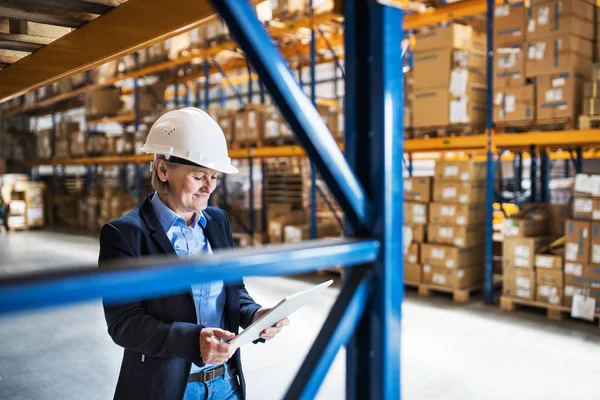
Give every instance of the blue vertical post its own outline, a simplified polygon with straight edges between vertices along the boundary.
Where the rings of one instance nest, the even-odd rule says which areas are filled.
[[[195,86],[195,102],[194,106],[199,109],[202,105],[201,96],[201,89],[200,85],[198,81],[196,81]]]
[[[135,112],[134,129],[135,135],[139,135],[140,115],[140,91],[138,78],[134,78],[134,114]],[[135,172],[135,192],[137,204],[141,206],[142,200],[142,191],[143,179],[141,170],[142,166],[138,163],[134,164]],[[136,69],[140,68],[139,67],[139,55],[136,51],[134,54],[134,64]]]
[[[564,160],[564,178],[569,178],[570,176],[570,165],[571,161],[570,158]]]
[[[250,105],[253,101],[253,87],[252,70],[250,66],[250,63],[248,59],[246,59],[247,65],[248,79],[248,84],[247,86],[248,92],[247,94],[248,102]]]
[[[537,156],[536,149],[535,145],[530,145],[530,157],[531,161],[530,174],[531,186],[530,184],[531,189],[530,200],[533,203],[537,201]]]
[[[174,101],[175,107],[177,110],[180,106],[179,91],[179,83],[175,83],[174,86]]]
[[[314,15],[313,0],[310,0],[311,30],[310,55],[310,95],[312,103],[316,106],[316,73],[315,69],[316,55],[316,35],[314,23]],[[310,163],[311,173],[310,198],[311,207],[310,210],[310,235],[311,239],[317,238],[316,198],[316,168],[313,162]]]
[[[208,109],[210,105],[210,94],[209,73],[210,75],[209,68],[209,61],[205,59],[204,64],[204,75],[205,79],[204,86],[204,105],[205,109]]]
[[[357,1],[348,0],[344,1],[346,60],[345,155],[372,199],[374,207],[374,220],[370,233],[381,241],[380,257],[373,265],[374,281],[372,301],[368,305],[351,341],[347,346],[347,357],[346,398],[350,400],[367,399],[401,399],[400,372],[401,305],[403,297],[403,261],[402,248],[403,193],[402,186],[403,160],[397,154],[403,154],[403,122],[404,90],[402,69],[397,67],[402,65],[401,49],[397,40],[398,32],[402,32],[403,10],[366,0]],[[349,232],[361,237],[365,232]],[[352,279],[353,270],[348,279]]]
[[[540,152],[540,182],[541,202],[550,202],[550,164],[549,155],[547,149],[542,149]]]
[[[255,215],[254,192],[254,186],[253,175],[254,177],[253,168],[253,160],[250,156],[248,159],[249,171],[249,219],[249,234],[252,238],[254,236],[255,228]]]
[[[408,173],[411,178],[413,175],[413,157],[412,153],[408,153]]]
[[[185,107],[191,107],[191,98],[190,87],[189,83],[186,83],[185,86]]]
[[[265,103],[265,91],[264,86],[262,82],[263,81],[259,81],[260,97],[260,103],[263,104]]]
[[[582,147],[577,147],[576,151],[577,157],[577,161],[579,168],[578,174],[579,173],[584,173],[584,159],[583,154]]]
[[[487,76],[486,105],[486,126],[487,140],[486,165],[487,169],[486,176],[486,219],[485,242],[484,286],[484,302],[487,304],[493,304],[494,300],[493,295],[494,286],[493,265],[493,215],[494,191],[495,165],[494,158],[493,129],[494,125],[493,120],[493,67],[494,59],[493,54],[494,44],[493,40],[494,36],[494,10],[495,4],[494,0],[487,0],[487,8],[486,12],[487,24],[487,58],[486,62]]]
[[[522,152],[514,152],[513,166],[514,184],[515,192],[520,192],[522,187],[522,175],[523,165],[522,156]]]

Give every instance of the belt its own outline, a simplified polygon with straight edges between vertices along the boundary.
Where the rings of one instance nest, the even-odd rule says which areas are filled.
[[[224,376],[227,369],[226,364],[222,364],[217,367],[213,369],[207,371],[203,371],[195,373],[189,375],[188,381],[189,383],[194,382],[209,382],[217,378]],[[230,375],[236,375],[236,370],[228,365]]]

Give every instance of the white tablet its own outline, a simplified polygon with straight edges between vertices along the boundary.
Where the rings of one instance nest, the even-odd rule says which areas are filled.
[[[305,290],[286,297],[278,303],[278,304],[235,337],[228,342],[240,346],[240,347],[260,338],[261,332],[287,317],[305,304],[314,299],[316,294],[328,287],[333,283],[333,279],[325,282]]]

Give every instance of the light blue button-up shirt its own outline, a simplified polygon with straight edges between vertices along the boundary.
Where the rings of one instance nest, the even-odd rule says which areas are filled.
[[[204,253],[212,254],[211,246],[204,234],[203,230],[206,226],[207,220],[201,211],[195,214],[191,225],[187,226],[185,220],[176,214],[162,202],[159,196],[155,193],[151,202],[165,232],[177,255],[181,257],[189,257]],[[224,309],[226,296],[223,281],[191,285],[195,305],[198,323],[207,327],[224,329]],[[213,367],[215,365],[206,365],[201,368],[192,363],[191,374]]]

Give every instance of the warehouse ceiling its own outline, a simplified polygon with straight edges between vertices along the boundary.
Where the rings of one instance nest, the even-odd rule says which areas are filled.
[[[73,29],[78,27],[119,6],[128,0],[0,0],[0,70],[68,33]]]

